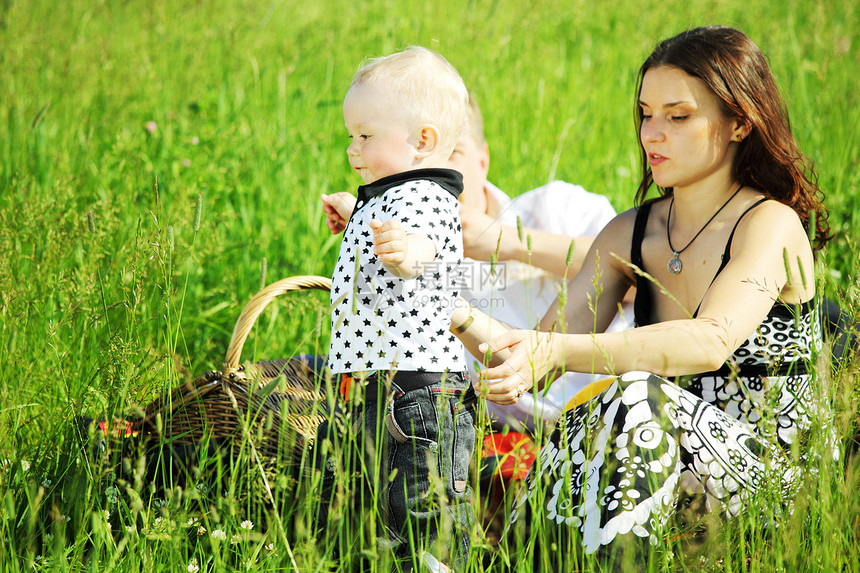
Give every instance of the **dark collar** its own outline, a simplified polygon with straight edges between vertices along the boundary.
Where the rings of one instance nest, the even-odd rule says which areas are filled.
[[[438,184],[457,199],[463,190],[463,178],[461,173],[454,170],[442,168],[425,168],[394,174],[358,188],[358,204],[362,204],[372,198],[380,195],[392,187],[414,180],[428,180]]]

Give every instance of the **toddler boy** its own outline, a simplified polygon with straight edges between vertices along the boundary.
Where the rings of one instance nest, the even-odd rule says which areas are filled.
[[[370,61],[357,72],[343,103],[345,125],[352,141],[347,150],[350,166],[364,179],[350,221],[340,221],[327,196],[323,196],[329,227],[346,226],[332,280],[332,331],[327,363],[344,402],[338,406],[341,424],[327,423],[320,428],[319,443],[354,440],[362,451],[363,467],[369,468],[377,506],[397,557],[406,558],[425,549],[437,557],[463,562],[468,551],[471,518],[467,472],[474,445],[474,393],[468,376],[462,346],[449,331],[450,317],[457,294],[454,277],[462,256],[462,240],[457,201],[463,187],[461,174],[445,167],[467,117],[468,93],[457,71],[440,54],[413,46],[401,52]],[[334,456],[325,462],[323,506],[318,523],[326,523],[335,477],[347,458]]]

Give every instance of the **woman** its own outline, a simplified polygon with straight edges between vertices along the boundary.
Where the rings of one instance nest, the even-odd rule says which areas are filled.
[[[562,371],[594,371],[621,375],[595,398],[565,412],[513,506],[511,524],[529,510],[532,527],[539,521],[555,530],[579,530],[586,553],[605,550],[621,538],[656,541],[682,495],[702,494],[709,508],[733,515],[745,507],[751,494],[776,475],[780,487],[791,488],[800,461],[786,454],[814,427],[813,390],[808,368],[821,343],[816,309],[813,250],[824,246],[829,230],[820,192],[791,134],[787,112],[763,54],[745,34],[725,26],[693,29],[660,43],[641,68],[637,87],[636,121],[641,143],[642,178],[636,198],[639,206],[616,217],[596,239],[579,274],[568,285],[566,300],[549,309],[538,331],[511,330],[479,345],[495,327],[484,317],[457,309],[451,327],[470,348],[491,352],[499,364],[482,372],[487,399],[508,404]],[[602,333],[629,287],[637,286],[634,330]],[[653,183],[662,196],[644,201]],[[545,493],[534,489],[540,481],[548,485]]]

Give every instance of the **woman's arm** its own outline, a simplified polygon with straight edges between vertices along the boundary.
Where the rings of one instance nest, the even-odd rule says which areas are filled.
[[[478,350],[478,346],[511,330],[511,327],[472,307],[465,299],[457,297],[456,306],[451,318],[450,331],[456,335],[470,353],[475,357],[486,355],[482,361],[483,364],[492,366],[500,364],[509,357],[510,353],[503,351],[491,355]]]
[[[775,202],[767,202],[751,213],[740,225],[734,239],[731,261],[707,291],[696,318],[668,321],[619,333],[589,334],[570,334],[545,332],[511,331],[495,339],[487,346],[479,346],[479,350],[505,350],[512,353],[503,365],[485,370],[481,377],[490,380],[487,397],[499,401],[512,400],[518,391],[533,388],[546,374],[561,370],[590,371],[611,374],[642,370],[665,376],[699,373],[719,368],[737,347],[757,328],[778,298],[790,303],[804,302],[814,295],[813,264],[811,249],[800,221],[790,208]],[[581,326],[580,306],[565,312],[569,326]],[[594,250],[599,257],[601,241],[599,237]],[[800,266],[805,269],[806,280],[801,279]],[[790,280],[784,261],[789,261]]]
[[[621,250],[621,257],[608,256],[603,259],[595,252],[589,252],[584,272],[578,273],[568,284],[563,300],[557,299],[547,312],[540,329],[559,332],[578,332],[582,333],[603,332],[619,310],[619,305],[632,282],[632,272],[619,258],[629,258],[630,232],[624,230],[629,226],[623,221],[636,215],[629,212],[611,221],[597,239],[592,251],[600,249],[614,253]],[[484,360],[485,365],[496,366],[511,356],[507,349],[498,348],[491,354],[487,353],[485,343],[511,332],[528,334],[532,331],[515,331],[506,325],[470,308],[465,301],[461,301],[461,306],[454,311],[451,331],[456,334],[471,353],[476,356],[491,356],[490,360]],[[509,403],[514,400],[501,395],[508,393],[509,387],[498,390],[491,385],[482,389],[485,396],[500,403]],[[589,367],[578,371],[591,372]]]

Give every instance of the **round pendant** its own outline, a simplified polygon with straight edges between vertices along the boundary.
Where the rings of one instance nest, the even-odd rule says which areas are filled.
[[[673,275],[676,275],[681,272],[682,268],[682,264],[677,256],[669,260],[667,266],[668,271]]]

